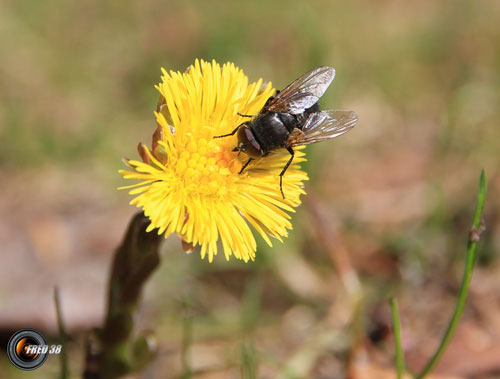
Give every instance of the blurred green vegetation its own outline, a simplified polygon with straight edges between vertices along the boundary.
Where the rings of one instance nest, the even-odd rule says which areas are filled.
[[[312,179],[307,187],[332,220],[326,228],[338,233],[364,286],[365,296],[364,314],[359,318],[367,335],[379,323],[377,311],[390,295],[398,295],[402,313],[430,321],[441,311],[427,304],[451,307],[453,290],[458,288],[478,171],[485,167],[494,193],[500,188],[498,157],[500,146],[500,4],[493,1],[396,2],[392,1],[276,1],[272,2],[168,1],[5,1],[0,6],[0,168],[2,187],[20,178],[55,170],[67,175],[83,175],[93,187],[103,190],[103,202],[126,208],[130,196],[114,189],[124,183],[116,171],[122,167],[121,156],[136,158],[138,140],[149,144],[155,126],[153,115],[158,96],[153,86],[160,81],[160,67],[182,71],[197,58],[236,63],[253,81],[261,77],[279,88],[316,65],[335,66],[338,76],[321,101],[324,108],[352,109],[359,113],[359,124],[351,133],[334,141],[308,148],[308,161],[304,166]],[[179,355],[186,340],[192,345],[182,359],[192,372],[239,372],[243,361],[244,378],[280,372],[286,377],[328,377],[322,372],[346,373],[338,362],[348,361],[351,325],[344,315],[353,312],[327,247],[318,242],[315,223],[305,205],[294,216],[294,229],[284,243],[270,248],[259,239],[257,261],[247,264],[218,256],[213,264],[200,260],[196,253],[185,257],[173,236],[165,245],[164,260],[148,291],[142,323],[154,328],[163,344],[163,359],[153,370],[169,369],[173,377],[186,371]],[[485,276],[498,274],[499,201],[489,198],[486,211],[488,230],[478,258]],[[70,355],[73,378],[82,364],[83,344],[74,340]],[[0,369],[15,379],[26,376],[1,359]],[[44,372],[49,378],[57,371],[56,360],[49,360]],[[38,201],[30,191],[26,203]],[[189,319],[182,315],[187,312],[185,299],[189,299]],[[415,345],[429,341],[416,338]],[[308,361],[313,354],[317,364]]]

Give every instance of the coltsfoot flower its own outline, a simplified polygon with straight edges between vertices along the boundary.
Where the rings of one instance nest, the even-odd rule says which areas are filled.
[[[151,222],[148,231],[157,230],[166,237],[175,232],[182,238],[184,246],[201,247],[201,258],[207,257],[211,262],[217,253],[219,240],[227,260],[232,255],[245,261],[255,259],[256,243],[251,227],[271,246],[271,236],[281,241],[292,227],[289,214],[300,204],[300,195],[304,193],[303,182],[308,179],[306,173],[300,169],[299,163],[305,160],[304,154],[299,147],[296,152],[295,158],[286,173],[283,183],[286,200],[280,193],[279,174],[290,157],[286,150],[254,161],[240,174],[241,169],[248,158],[245,154],[231,151],[237,144],[237,136],[215,139],[214,136],[230,133],[237,126],[248,119],[238,115],[257,114],[275,90],[270,83],[263,85],[262,79],[250,84],[246,75],[232,63],[226,63],[221,67],[217,62],[197,61],[184,73],[163,70],[162,82],[156,87],[161,95],[156,114],[157,129],[153,137],[152,150],[139,143],[139,152],[143,161],[127,160],[130,170],[120,170],[124,178],[140,180],[136,184],[120,188],[133,188],[129,193],[135,196],[131,203],[142,209]]]

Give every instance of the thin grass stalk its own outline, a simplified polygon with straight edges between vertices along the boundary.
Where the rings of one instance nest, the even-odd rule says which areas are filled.
[[[390,301],[392,317],[394,336],[395,351],[395,355],[397,374],[397,378],[400,379],[402,378],[405,370],[405,361],[404,354],[402,346],[401,327],[398,305],[396,298],[391,298]]]
[[[436,351],[422,370],[422,371],[414,377],[418,379],[425,377],[428,374],[435,368],[445,351],[455,331],[464,309],[467,297],[475,261],[477,245],[480,239],[481,234],[485,229],[482,219],[486,194],[486,176],[483,168],[480,176],[479,187],[472,229],[469,234],[467,255],[464,274],[454,313],[451,318],[447,328]]]
[[[59,355],[61,367],[60,376],[61,379],[66,379],[68,376],[68,358],[66,348],[66,344],[67,336],[64,324],[61,307],[59,292],[59,288],[56,286],[54,289],[54,300],[56,312],[58,329],[59,335],[59,343],[61,346],[61,351]]]
[[[242,379],[257,379],[257,357],[253,343],[246,344],[242,342],[241,349],[241,359],[242,363],[241,368],[241,375]]]
[[[185,296],[182,300],[183,313],[182,330],[182,343],[181,354],[182,372],[181,379],[188,379],[192,377],[192,371],[190,359],[190,351],[192,343],[192,318],[191,301],[189,297]]]

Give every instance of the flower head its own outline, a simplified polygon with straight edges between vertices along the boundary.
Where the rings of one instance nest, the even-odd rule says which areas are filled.
[[[275,91],[270,83],[264,86],[261,79],[249,84],[247,76],[230,62],[221,66],[214,62],[197,61],[184,73],[163,70],[162,82],[156,87],[161,94],[156,116],[158,128],[153,137],[152,150],[139,143],[142,161],[128,160],[128,165],[133,169],[119,171],[127,179],[137,179],[138,183],[123,188],[134,188],[129,192],[136,197],[130,202],[142,209],[151,222],[149,231],[156,229],[166,237],[175,232],[190,246],[200,246],[202,259],[207,255],[210,262],[217,253],[219,239],[227,260],[232,255],[245,261],[255,259],[256,243],[251,227],[255,229],[270,246],[270,235],[281,241],[291,227],[289,212],[294,212],[294,208],[300,204],[300,195],[304,193],[303,183],[308,177],[297,164],[305,160],[303,152],[298,149],[293,162],[286,172],[283,182],[284,200],[280,192],[279,174],[289,158],[288,152],[277,151],[265,157],[254,160],[240,173],[241,168],[248,158],[244,153],[232,152],[237,145],[236,136],[214,139],[214,136],[230,133],[236,126],[248,120],[239,114],[248,115],[257,114]]]

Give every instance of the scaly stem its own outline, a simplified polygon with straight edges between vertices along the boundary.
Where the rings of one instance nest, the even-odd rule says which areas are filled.
[[[103,328],[98,333],[101,346],[99,364],[100,378],[104,379],[117,378],[134,370],[135,366],[133,349],[134,325],[133,316],[137,309],[140,300],[143,287],[160,262],[158,251],[160,242],[162,238],[156,231],[145,232],[150,222],[141,211],[133,217],[130,223],[124,240],[114,256],[109,286],[107,313]]]

